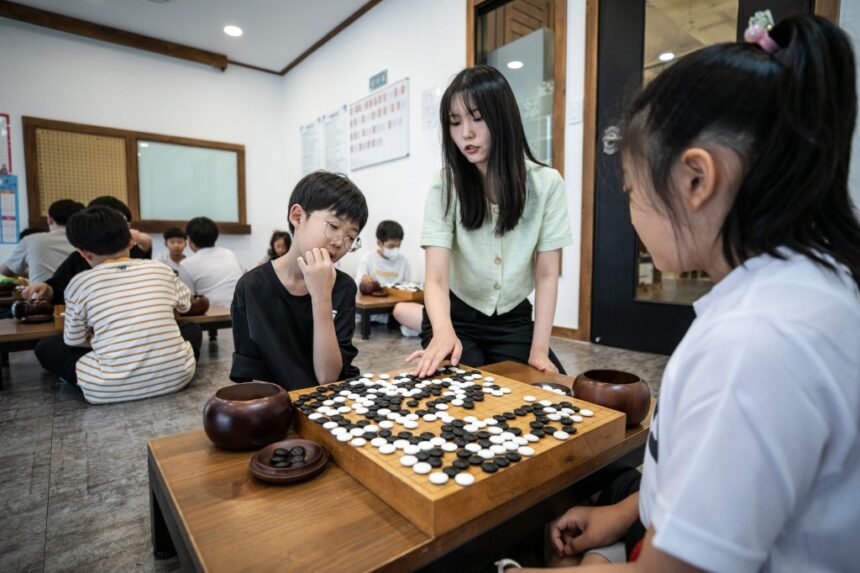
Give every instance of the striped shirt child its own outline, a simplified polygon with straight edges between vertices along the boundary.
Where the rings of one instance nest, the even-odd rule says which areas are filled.
[[[189,310],[191,294],[188,288],[167,265],[153,260],[121,259],[100,264],[75,276],[65,291],[66,302],[64,340],[68,346],[91,346],[92,350],[77,362],[76,369],[78,384],[88,402],[95,404],[129,401],[162,395],[182,389],[189,383],[195,371],[195,360],[191,345],[181,337],[173,310],[183,312]]]

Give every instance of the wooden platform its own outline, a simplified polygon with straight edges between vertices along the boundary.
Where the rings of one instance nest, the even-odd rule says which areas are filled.
[[[359,447],[340,441],[328,430],[299,413],[296,424],[297,430],[303,437],[314,440],[328,449],[336,463],[357,480],[429,535],[440,535],[527,491],[544,479],[551,479],[567,471],[580,460],[620,443],[624,439],[625,414],[564,396],[488,372],[480,372],[492,381],[485,382],[511,391],[500,398],[486,394],[484,401],[476,402],[473,411],[446,405],[446,412],[459,420],[469,415],[481,420],[531,404],[523,400],[525,396],[556,405],[561,401],[567,401],[578,407],[592,410],[595,414],[575,424],[577,432],[565,441],[548,436],[528,445],[537,453],[494,473],[486,473],[477,465],[465,471],[475,477],[475,483],[467,487],[460,486],[452,479],[443,485],[435,485],[429,481],[428,476],[416,474],[411,467],[404,467],[399,461],[404,452],[400,451],[385,455],[369,444]],[[417,428],[408,431],[416,436],[424,431],[439,436],[443,422],[419,419]],[[524,435],[530,432],[529,422],[534,421],[534,416],[527,414],[509,422],[511,427],[520,428]],[[453,451],[442,456],[443,467],[451,464],[457,457]],[[355,423],[365,417],[352,412],[343,415]],[[390,380],[380,380],[377,374],[370,380],[389,383],[398,372],[389,372]],[[309,392],[304,390],[291,393],[293,400]],[[395,424],[394,434],[404,430],[403,426]],[[446,373],[436,376],[437,382],[450,375]],[[462,366],[460,371],[475,371],[467,366]],[[424,401],[411,411],[424,407]],[[485,381],[481,379],[472,383],[480,385]],[[342,404],[351,405],[349,399]]]

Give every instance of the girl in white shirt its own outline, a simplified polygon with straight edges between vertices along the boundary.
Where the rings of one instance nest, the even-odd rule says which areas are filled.
[[[662,272],[705,270],[717,283],[712,291],[694,304],[697,317],[666,368],[648,442],[640,491],[605,507],[574,507],[552,524],[553,549],[567,558],[618,541],[639,517],[646,531],[634,562],[582,567],[576,571],[856,571],[860,560],[857,545],[860,515],[860,228],[848,192],[849,155],[856,116],[855,63],[849,39],[839,28],[821,17],[789,17],[770,30],[754,18],[746,35],[748,43],[715,45],[686,56],[658,76],[634,102],[625,122],[622,160],[632,222]]]

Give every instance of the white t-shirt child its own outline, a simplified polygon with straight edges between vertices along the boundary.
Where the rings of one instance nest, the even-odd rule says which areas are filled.
[[[403,282],[409,282],[411,279],[411,272],[409,262],[402,254],[398,253],[392,257],[388,258],[382,256],[377,249],[373,251],[365,253],[360,260],[356,276],[356,281],[359,285],[361,280],[365,275],[369,275],[383,286],[389,286]]]
[[[739,573],[749,571],[856,571],[860,525],[860,293],[847,271],[831,272],[800,255],[786,251],[787,261],[762,255],[737,268],[694,305],[697,317],[667,365],[647,447],[640,493],[640,519],[655,530],[654,546],[704,570]]]

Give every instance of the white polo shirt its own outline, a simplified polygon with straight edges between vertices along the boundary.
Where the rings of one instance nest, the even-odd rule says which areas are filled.
[[[21,240],[5,264],[11,270],[19,275],[29,266],[29,279],[31,283],[44,282],[51,277],[60,264],[75,250],[66,237],[65,227],[52,231],[28,235]]]
[[[244,270],[233,252],[223,247],[214,246],[199,249],[193,254],[185,258],[179,265],[179,277],[191,290],[193,294],[206,296],[211,304],[230,308],[237,281],[244,274]]]
[[[856,570],[860,553],[860,293],[847,272],[830,272],[802,256],[786,252],[788,261],[762,255],[737,268],[694,305],[697,317],[667,365],[646,451],[640,494],[640,516],[645,526],[656,529],[655,547],[704,570],[733,572],[774,571],[818,572]]]

